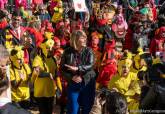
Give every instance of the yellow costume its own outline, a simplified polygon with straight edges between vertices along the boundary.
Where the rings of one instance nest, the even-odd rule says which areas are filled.
[[[44,38],[47,39],[53,39],[54,35],[53,32],[45,32],[44,34]]]
[[[16,47],[13,49],[11,49],[11,54],[10,52],[11,56],[10,57],[11,61],[10,72],[10,78],[11,82],[15,83],[14,86],[11,87],[11,91],[12,99],[13,101],[18,102],[26,100],[30,97],[30,92],[28,84],[29,79],[30,79],[29,75],[31,74],[31,70],[29,66],[27,64],[23,63],[23,56],[24,54],[21,48],[22,47]],[[22,61],[22,64],[18,63],[17,61],[18,59]]]
[[[53,79],[51,78],[56,76],[56,72],[57,66],[55,59],[53,57],[49,57],[48,59],[47,54],[48,56],[47,48],[52,48],[54,44],[54,41],[52,39],[48,39],[48,40],[40,45],[40,47],[42,50],[43,55],[41,56],[42,55],[37,55],[34,59],[33,64],[33,68],[39,68],[40,70],[40,72],[36,72],[38,71],[34,70],[32,76],[32,81],[34,84],[34,96],[37,97],[53,97],[55,95],[55,91],[56,87]],[[45,77],[41,77],[41,75],[45,75],[43,74],[47,75]]]
[[[64,10],[62,6],[62,1],[60,1],[59,0],[58,5],[57,7],[54,7],[54,13],[51,21],[54,23],[58,23],[57,22],[63,19],[63,14]]]
[[[128,67],[131,67],[132,63],[132,56],[131,52],[124,52],[122,59],[118,61],[118,72],[121,76],[122,72],[122,65],[125,63],[127,63]]]
[[[12,47],[12,40],[13,36],[12,35],[9,31],[10,30],[6,30],[6,37],[5,35],[6,39],[5,45],[7,49],[13,48]]]
[[[62,88],[63,90],[62,86],[61,77],[62,77],[60,73],[60,67],[61,57],[64,51],[62,48],[58,48],[60,49],[57,49],[57,51],[54,56],[57,62],[57,75],[56,82],[57,86],[62,93]]]
[[[141,91],[140,88],[138,81],[137,75],[135,73],[131,72],[129,72],[127,76],[123,76],[119,74],[118,74],[111,79],[108,86],[109,89],[115,89],[124,95],[125,95],[126,98],[128,103],[128,109],[131,110],[138,110],[139,102],[139,100],[133,97],[138,96],[139,96]],[[127,65],[125,66],[130,67],[130,61],[129,63],[126,59],[123,63],[123,65]]]
[[[144,61],[143,62],[145,61],[141,59],[140,56],[145,53],[143,51],[141,48],[138,48],[138,54],[135,55],[133,59],[134,61],[134,63],[131,68],[131,72],[133,72],[137,74],[138,74],[139,71],[146,71],[147,69],[147,67],[145,66],[140,66],[140,61]]]

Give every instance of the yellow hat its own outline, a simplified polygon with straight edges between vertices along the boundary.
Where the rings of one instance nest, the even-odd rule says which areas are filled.
[[[124,59],[126,60],[121,60],[121,66],[120,67],[122,68],[124,66],[128,68],[130,68],[132,64],[132,60],[130,59]]]
[[[141,59],[140,56],[141,55],[144,53],[142,49],[140,48],[138,48],[137,52],[139,53],[134,56],[134,61],[136,69],[139,69],[140,68],[139,61]]]
[[[122,73],[122,66],[126,66],[126,67],[130,68],[132,64],[132,59],[127,58],[125,59],[124,59],[118,62],[118,71],[121,76]]]
[[[54,45],[54,40],[50,39],[47,39],[45,42],[41,43],[40,47],[44,55],[47,57],[48,51],[47,53],[47,49],[53,50],[52,49]]]
[[[10,59],[12,63],[15,67],[20,68],[22,64],[18,63],[17,59],[18,60],[21,60],[21,63],[23,63],[24,55],[24,51],[23,51],[21,46],[16,46],[11,49],[10,50]]]
[[[123,54],[123,57],[121,58],[126,59],[132,59],[132,53],[127,50],[125,50]]]
[[[54,36],[55,35],[51,32],[45,32],[44,35],[45,39],[52,39]]]

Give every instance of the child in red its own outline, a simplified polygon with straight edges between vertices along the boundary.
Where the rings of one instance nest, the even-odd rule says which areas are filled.
[[[107,88],[109,82],[112,77],[116,74],[117,70],[117,64],[116,57],[115,44],[115,40],[113,39],[109,40],[111,41],[106,41],[105,46],[103,57],[101,64],[101,67],[99,75],[97,79],[97,84],[96,86],[100,88],[105,87]]]
[[[157,31],[157,34],[155,34],[155,38],[153,39],[152,39],[150,47],[150,52],[153,53],[151,54],[155,56],[157,52],[161,52],[165,51],[164,49],[165,39],[165,26],[160,27]]]

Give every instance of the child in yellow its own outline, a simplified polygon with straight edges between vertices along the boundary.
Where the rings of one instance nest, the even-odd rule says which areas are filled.
[[[33,70],[34,68],[32,75],[32,81],[34,84],[34,98],[35,96],[39,105],[39,110],[41,114],[52,114],[53,110],[53,104],[55,92],[56,87],[54,81],[54,77],[55,79],[56,73],[57,65],[55,60],[53,56],[52,50],[54,43],[55,42],[51,39],[45,39],[41,45],[40,44],[41,51],[41,55],[37,55],[34,59],[33,64]]]
[[[132,53],[127,50],[125,50],[121,59],[119,60],[118,61],[118,72],[121,76],[122,72],[122,66],[124,63],[128,63],[131,67],[132,65]]]
[[[110,80],[108,87],[109,89],[113,89],[121,93],[126,97],[128,104],[128,109],[131,110],[138,110],[138,107],[139,103],[138,98],[140,94],[140,86],[139,86],[137,77],[135,73],[131,72],[130,73],[131,62],[129,62],[125,60],[123,60],[122,68],[122,72],[120,75],[119,73]]]
[[[58,6],[54,7],[54,13],[51,21],[54,23],[56,23],[63,19],[63,12],[64,10],[62,5],[63,5],[62,1],[58,1],[57,5]]]
[[[11,63],[10,70],[11,89],[11,91],[12,101],[15,102],[19,103],[21,107],[25,108],[29,108],[29,103],[28,101],[30,96],[30,92],[28,83],[30,78],[29,75],[31,74],[31,70],[29,66],[28,65],[24,63],[23,59],[24,53],[22,49],[20,48],[22,47],[13,47],[15,48],[11,49],[10,56]]]
[[[5,43],[5,47],[8,49],[12,48],[13,44],[12,43],[12,37],[13,37],[11,33],[10,34],[9,30],[4,31],[6,32],[6,36],[5,34],[6,39]]]

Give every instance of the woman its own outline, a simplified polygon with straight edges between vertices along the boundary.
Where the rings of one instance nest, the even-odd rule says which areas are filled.
[[[64,52],[61,62],[61,67],[62,75],[67,79],[68,83],[68,99],[67,110],[68,110],[67,114],[79,114],[79,108],[81,108],[81,114],[89,114],[90,111],[94,101],[95,91],[95,73],[93,69],[94,61],[94,55],[91,48],[86,47],[87,37],[85,33],[83,31],[79,30],[77,31],[75,31],[72,33],[70,43],[71,47],[67,48]]]

